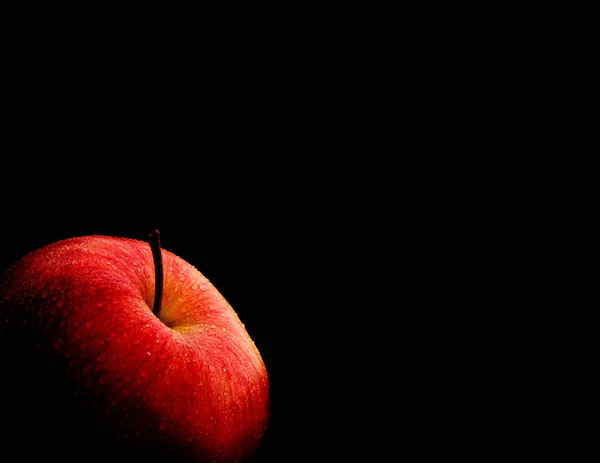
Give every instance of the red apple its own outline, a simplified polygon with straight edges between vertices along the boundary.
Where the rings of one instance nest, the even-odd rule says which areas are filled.
[[[88,431],[83,426],[94,425],[89,432],[101,436],[106,444],[115,442],[132,457],[138,449],[152,449],[153,455],[170,456],[164,461],[225,462],[242,462],[254,455],[261,443],[269,421],[269,381],[261,355],[235,311],[214,286],[193,265],[161,247],[157,231],[149,242],[127,238],[95,235],[75,237],[49,244],[26,255],[7,269],[0,284],[0,338],[4,340],[2,357],[12,359],[2,365],[2,384],[18,384],[12,391],[27,390],[22,403],[31,401],[48,410],[37,398],[38,393],[52,391],[56,401],[65,401],[52,409],[54,414],[70,413],[71,430],[84,437]],[[52,435],[44,444],[52,445],[60,433],[52,428],[62,426],[66,418],[37,415],[19,416],[20,404],[15,404],[14,425],[25,432],[40,419],[45,424],[38,434]],[[47,370],[41,376],[47,384],[31,384],[32,368]],[[65,436],[65,448],[78,444]],[[30,385],[20,382],[24,374],[30,380]],[[92,455],[101,449],[86,449]],[[29,352],[28,358],[19,354]]]

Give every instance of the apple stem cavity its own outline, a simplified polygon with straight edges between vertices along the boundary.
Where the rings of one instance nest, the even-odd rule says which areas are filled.
[[[157,230],[153,230],[150,235],[150,246],[152,250],[155,274],[155,289],[153,309],[153,313],[158,317],[161,309],[164,275],[163,271],[162,254],[160,240],[160,232]]]

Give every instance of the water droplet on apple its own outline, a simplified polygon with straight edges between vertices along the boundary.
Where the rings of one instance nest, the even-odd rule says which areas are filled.
[[[88,328],[90,328],[94,326],[95,322],[93,320],[89,319],[85,321],[85,326]]]
[[[83,369],[84,373],[85,371],[86,373],[91,371],[93,366],[92,365],[90,362],[88,362],[84,365]]]
[[[96,339],[90,342],[90,347],[96,351],[100,351],[104,348],[105,344],[105,340],[103,339]]]
[[[167,426],[166,422],[162,421],[159,425],[159,429],[163,431],[167,428]]]
[[[108,356],[106,352],[101,352],[101,353],[97,355],[96,360],[99,362],[103,362],[107,359],[107,355]]]
[[[62,308],[64,305],[64,301],[62,300],[58,300],[56,304],[58,308]]]

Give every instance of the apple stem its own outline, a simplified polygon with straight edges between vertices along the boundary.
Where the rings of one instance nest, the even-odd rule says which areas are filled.
[[[163,288],[163,271],[162,256],[160,240],[160,232],[157,230],[153,230],[150,235],[150,246],[152,251],[154,264],[155,276],[155,289],[153,309],[153,313],[158,317],[161,307]]]

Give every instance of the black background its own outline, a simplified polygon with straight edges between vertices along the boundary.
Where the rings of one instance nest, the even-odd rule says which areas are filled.
[[[29,11],[20,18],[8,17],[4,53],[0,165],[0,255],[2,268],[34,248],[70,236],[97,233],[145,239],[154,227],[161,231],[163,246],[198,267],[232,303],[262,354],[271,378],[272,414],[270,426],[257,461],[388,461],[409,452],[490,455],[512,446],[515,423],[529,436],[528,424],[514,408],[497,401],[498,378],[513,378],[513,360],[498,362],[486,346],[505,348],[514,320],[521,324],[521,308],[513,297],[516,271],[530,271],[511,247],[522,242],[523,219],[513,215],[514,200],[504,198],[517,171],[525,184],[536,177],[519,162],[504,161],[505,146],[515,153],[522,144],[514,142],[513,116],[522,117],[521,101],[497,102],[497,89],[508,88],[480,67],[481,52],[451,41],[458,22],[448,21],[445,13],[435,22],[430,11],[418,18],[377,12],[374,17],[356,9],[284,11],[252,6],[253,11],[230,10],[216,15],[179,15],[148,21],[141,13],[129,16],[119,13],[95,26],[86,14],[75,21],[47,21],[46,11]],[[481,44],[480,35],[465,27],[466,42]],[[455,61],[456,51],[466,51],[466,63]],[[513,381],[520,396],[522,375]],[[506,427],[497,419],[511,415]]]
[[[536,258],[528,254],[547,233],[528,232],[546,188],[536,188],[540,164],[535,157],[532,170],[520,158],[521,138],[531,125],[514,123],[532,116],[530,94],[538,84],[510,77],[523,75],[522,62],[512,62],[513,46],[496,54],[499,33],[493,18],[524,18],[519,12],[481,16],[475,21],[459,9],[459,19],[434,7],[417,15],[362,11],[355,6],[289,9],[251,6],[216,13],[114,12],[96,26],[91,19],[102,11],[70,20],[60,10],[54,23],[42,9],[7,18],[5,29],[0,165],[0,254],[3,267],[31,249],[67,236],[96,233],[144,238],[154,228],[161,230],[163,246],[192,263],[214,283],[240,315],[265,360],[272,384],[272,422],[257,461],[386,461],[409,453],[476,454],[478,459],[510,451],[538,426],[520,409],[526,375],[513,367],[524,358],[515,325],[526,339],[539,329],[523,322],[534,300],[547,291],[530,284]],[[535,143],[556,138],[531,130]],[[525,372],[538,360],[538,352],[522,364]],[[515,86],[515,97],[497,100]],[[531,299],[513,296],[529,288]],[[498,62],[509,74],[495,72]]]

